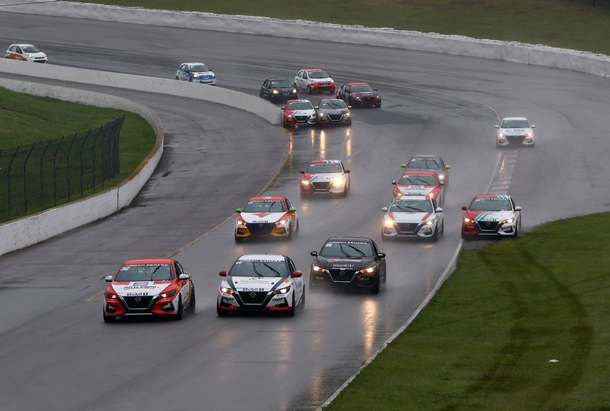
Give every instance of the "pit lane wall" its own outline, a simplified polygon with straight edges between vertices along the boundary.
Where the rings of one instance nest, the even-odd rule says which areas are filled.
[[[38,2],[31,4],[25,0],[12,0],[10,5],[2,7],[2,11],[78,18],[138,24],[142,24],[273,36],[397,48],[507,61],[572,70],[610,78],[610,56],[586,52],[522,43],[470,38],[465,36],[446,35],[382,28],[369,28],[362,26],[351,26],[299,20],[282,20],[274,18],[194,12],[178,12],[163,10],[151,10],[134,7],[126,7],[59,1]]]

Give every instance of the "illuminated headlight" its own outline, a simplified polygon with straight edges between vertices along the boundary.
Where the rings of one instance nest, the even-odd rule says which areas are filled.
[[[533,132],[528,132],[530,133],[527,133],[526,137],[531,138],[533,138],[534,134]]]
[[[35,57],[31,54],[27,54],[27,57],[31,58]]]
[[[209,75],[213,77],[215,77],[215,73],[213,72],[209,72]]]
[[[328,116],[326,114],[322,113],[320,113],[320,117],[322,118],[326,118]]]
[[[223,293],[234,294],[235,291],[231,288],[227,287],[221,287],[220,290]]]
[[[177,290],[175,287],[174,289],[167,292],[165,292],[161,294],[160,295],[161,298],[165,298],[172,297],[177,294]]]
[[[333,84],[334,82],[333,78],[332,80],[331,78],[330,83]]]
[[[296,91],[298,90],[294,89],[293,88],[292,93],[296,94],[298,92]]]
[[[311,183],[309,181],[305,180],[301,180],[301,184],[305,186],[307,186]]]
[[[429,220],[424,223],[429,226],[433,224],[434,222],[434,220]]]
[[[314,119],[315,117],[315,113],[314,113],[310,115],[310,119]]]
[[[438,196],[439,192],[432,192],[427,195],[432,198],[436,198]]]
[[[473,221],[472,219],[465,217],[463,218],[464,222],[468,223],[472,223]]]
[[[325,272],[326,270],[314,264],[312,266],[313,271],[318,272]]]
[[[291,114],[287,114],[286,117],[286,118],[291,119],[292,117],[292,115]]]
[[[503,220],[503,224],[512,224],[514,222],[514,218],[510,218],[504,221]]]
[[[438,176],[439,180],[443,180],[445,179],[445,175],[443,174],[441,174]]]
[[[275,90],[273,90],[272,93],[275,94],[279,94],[279,91]]]
[[[498,137],[501,138],[505,138],[506,136],[506,135],[502,133],[498,133]]]
[[[350,115],[350,113],[346,113],[345,112],[344,117],[349,117]]]
[[[285,227],[288,222],[288,220],[286,219],[284,220],[277,221],[276,224],[275,222],[276,227]]]
[[[384,219],[384,224],[385,226],[392,227],[394,222],[393,221],[392,219]]]
[[[291,287],[292,286],[288,286],[283,288],[282,288],[275,291],[274,290],[274,294],[286,294],[290,291]]]
[[[364,274],[367,273],[365,274],[370,274],[374,272],[375,268],[376,267],[371,267],[367,268],[359,271]]]
[[[194,74],[193,75],[194,78],[199,78],[200,76],[201,75],[196,73]]]
[[[111,299],[115,299],[117,298],[117,294],[110,292],[106,291],[105,293],[105,297]]]
[[[237,220],[237,226],[246,226],[246,222],[239,220]]]
[[[401,197],[403,194],[399,191],[394,192],[396,193],[397,197]]]
[[[338,186],[344,184],[345,181],[343,177],[338,177],[333,180],[333,185]]]

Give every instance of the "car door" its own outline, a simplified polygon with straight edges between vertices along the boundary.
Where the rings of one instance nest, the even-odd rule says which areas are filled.
[[[15,59],[18,60],[25,60],[25,58],[23,55],[23,54],[22,50],[20,46],[16,46],[14,54],[13,54]]]
[[[178,261],[174,261],[174,268],[176,276],[177,283],[179,284],[181,297],[183,304],[187,304],[189,299],[190,293],[190,289],[189,280],[180,280],[179,278],[181,274],[186,274],[183,268]],[[185,308],[187,307],[182,307]]]
[[[294,207],[292,205],[290,202],[287,198],[285,198],[286,208],[290,217],[290,224],[291,232],[295,232],[296,231],[298,222],[297,221],[297,214],[296,210],[294,211],[290,211],[290,209]]]
[[[268,98],[271,96],[270,91],[270,80],[266,80],[261,87],[261,97],[269,99]]]
[[[300,277],[291,277],[295,288],[295,302],[300,303],[303,295],[304,289],[304,281],[302,276]],[[291,274],[297,271],[296,267],[293,261],[288,257],[286,257],[287,263],[288,263],[289,271]]]

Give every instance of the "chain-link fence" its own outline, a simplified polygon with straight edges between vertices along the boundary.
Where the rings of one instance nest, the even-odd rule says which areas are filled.
[[[73,135],[9,149],[0,149],[0,222],[4,222],[78,199],[95,192],[103,190],[105,181],[120,173],[119,156],[119,138],[124,116],[97,129]]]

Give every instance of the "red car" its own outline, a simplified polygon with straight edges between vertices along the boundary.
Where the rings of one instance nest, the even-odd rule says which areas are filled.
[[[249,199],[246,203],[243,209],[239,208],[235,210],[239,215],[236,221],[235,232],[235,242],[240,242],[249,237],[283,237],[290,240],[293,234],[297,233],[298,229],[298,218],[296,210],[286,197],[254,197]]]
[[[115,276],[106,276],[105,280],[111,283],[105,291],[103,305],[103,318],[105,322],[111,322],[120,317],[132,315],[142,315],[173,316],[176,320],[181,320],[185,311],[195,312],[196,301],[194,285],[190,276],[175,259],[161,258],[145,259],[129,260],[122,265]]]
[[[505,236],[516,237],[521,227],[521,214],[522,208],[516,205],[511,196],[498,194],[481,194],[475,196],[469,206],[461,206],[465,212],[462,221],[462,238],[467,239],[482,236],[505,237]]]
[[[306,170],[301,170],[300,173],[305,175],[302,178],[300,185],[301,198],[311,194],[330,193],[335,193],[346,197],[350,188],[350,170],[345,169],[341,161],[337,160],[315,160],[310,163]]]
[[[351,83],[345,84],[336,92],[336,97],[345,101],[349,105],[353,107],[362,106],[373,106],[377,108],[381,107],[381,98],[377,89],[375,89],[367,83],[361,82]]]
[[[444,202],[444,192],[443,187],[444,183],[439,181],[435,172],[422,170],[420,171],[405,171],[398,182],[394,181],[391,183],[396,186],[393,191],[393,197],[396,198],[406,195],[425,196],[435,199],[439,206]]]
[[[308,100],[288,100],[285,107],[282,107],[283,115],[283,122],[284,126],[288,126],[302,124],[313,125],[317,125],[317,116],[316,111],[312,103]]]

